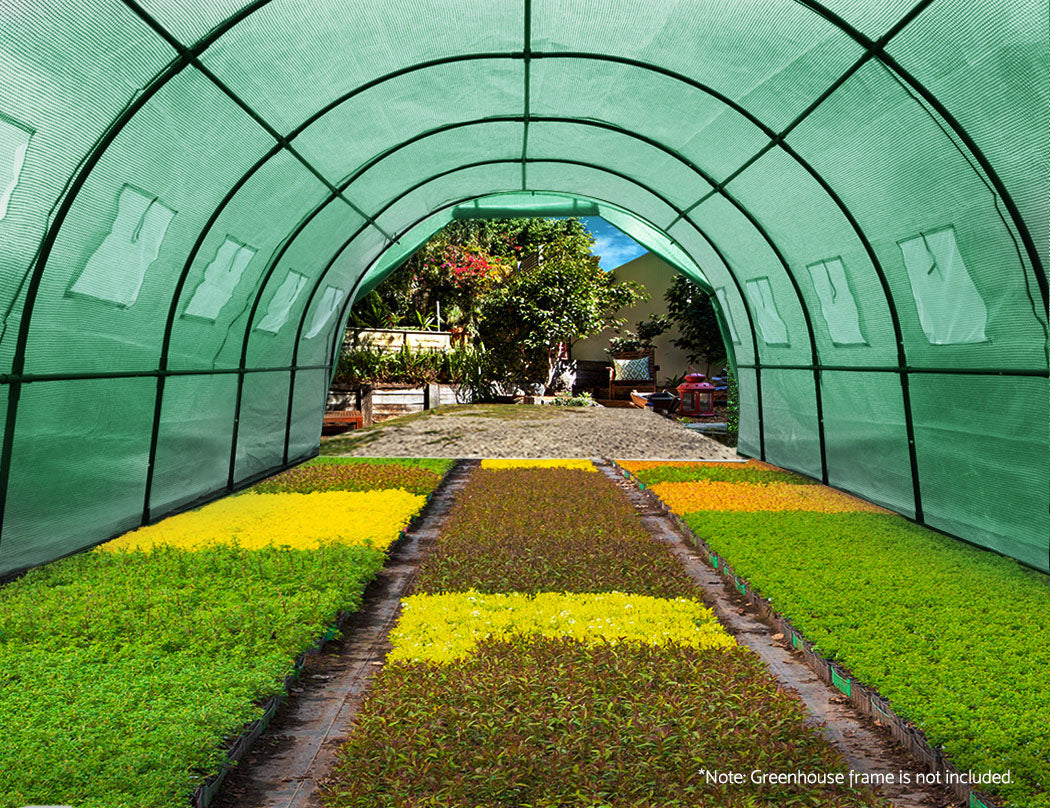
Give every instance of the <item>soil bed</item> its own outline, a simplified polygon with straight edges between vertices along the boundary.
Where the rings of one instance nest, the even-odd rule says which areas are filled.
[[[1050,690],[1050,657],[1044,635],[1030,621],[1050,608],[1050,580],[1046,575],[935,532],[838,491],[814,484],[753,461],[746,464],[699,464],[619,463],[691,529],[720,573],[751,598],[768,597],[780,615],[771,622],[811,660],[815,670],[840,681],[840,688],[863,710],[894,730],[925,770],[951,772],[950,765],[978,773],[1010,774],[1000,785],[977,783],[974,801],[964,783],[955,792],[971,805],[1050,808],[1050,734],[1045,721]],[[879,695],[869,712],[863,689],[864,684]]]

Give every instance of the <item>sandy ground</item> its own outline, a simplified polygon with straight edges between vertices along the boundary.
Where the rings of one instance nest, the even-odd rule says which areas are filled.
[[[627,459],[739,459],[735,450],[689,430],[676,422],[644,410],[515,405],[461,405],[391,420],[372,427],[322,441],[321,453],[364,456],[532,458],[597,457]]]

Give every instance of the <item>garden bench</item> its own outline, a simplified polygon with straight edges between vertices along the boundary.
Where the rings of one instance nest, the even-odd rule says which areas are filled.
[[[334,410],[332,411],[326,411],[323,415],[322,432],[341,431],[361,428],[363,424],[363,416],[360,410]]]

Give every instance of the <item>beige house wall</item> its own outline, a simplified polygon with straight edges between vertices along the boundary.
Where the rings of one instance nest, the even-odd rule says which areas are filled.
[[[675,270],[667,263],[652,253],[647,253],[611,271],[618,281],[633,281],[641,285],[651,295],[649,300],[640,302],[620,312],[620,316],[626,318],[625,329],[636,331],[638,322],[647,320],[651,313],[665,314],[667,310],[664,295],[674,278]],[[679,336],[678,328],[673,328],[655,339],[655,362],[660,368],[657,374],[658,383],[662,385],[670,377],[682,375],[687,371],[688,363],[685,352],[670,343]],[[595,336],[575,343],[572,352],[573,359],[607,361],[609,357],[605,350],[616,333],[612,330],[606,330]]]

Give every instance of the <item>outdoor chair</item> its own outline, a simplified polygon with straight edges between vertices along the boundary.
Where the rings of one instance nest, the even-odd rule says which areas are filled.
[[[656,373],[659,367],[654,364],[654,351],[650,349],[619,352],[612,355],[612,363],[609,367],[608,400],[615,400],[617,391],[622,391],[628,395],[633,389],[642,392],[657,392]]]

